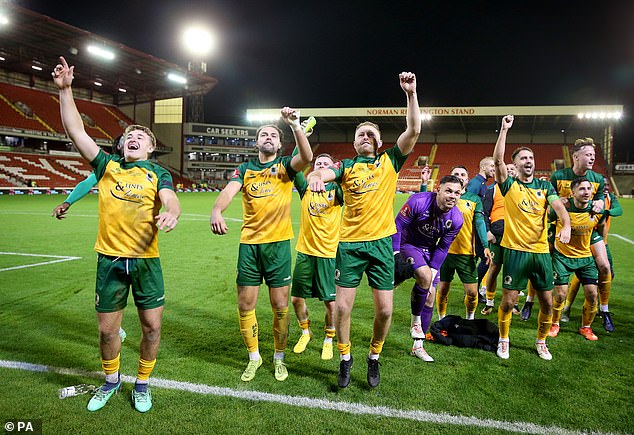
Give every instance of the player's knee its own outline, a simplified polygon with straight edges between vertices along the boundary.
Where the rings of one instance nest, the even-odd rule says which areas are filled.
[[[597,264],[598,272],[599,270],[599,275],[606,277],[611,276],[611,270],[609,264],[610,263],[606,264]]]
[[[105,329],[101,329],[100,327],[99,334],[100,343],[105,345],[109,345],[113,343],[117,340],[119,339],[119,333],[118,328],[116,331],[112,331]]]
[[[143,337],[146,341],[155,342],[159,340],[160,340],[161,327],[160,323],[158,324],[146,325],[148,326],[144,327],[142,333],[143,333]]]
[[[392,308],[390,307],[378,307],[375,311],[375,316],[378,321],[383,322],[389,322],[392,316]]]

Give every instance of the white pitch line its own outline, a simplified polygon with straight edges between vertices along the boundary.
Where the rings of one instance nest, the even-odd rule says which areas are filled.
[[[579,432],[554,426],[543,426],[527,422],[511,422],[442,413],[436,413],[420,410],[405,410],[380,406],[371,406],[360,403],[331,401],[324,399],[298,396],[280,395],[255,391],[237,390],[209,385],[163,379],[153,377],[151,382],[154,387],[158,387],[206,395],[237,398],[243,400],[276,403],[304,408],[336,411],[357,415],[366,415],[441,424],[449,424],[459,426],[490,428],[514,432],[551,435],[578,435],[591,433],[601,435],[609,433],[583,431]],[[53,367],[49,366],[16,361],[0,360],[0,368],[16,369],[34,372],[48,372],[75,376],[79,375],[102,379],[103,374],[99,372],[90,372],[77,369]],[[122,382],[131,384],[135,382],[135,376],[121,375]]]
[[[14,252],[0,252],[0,255],[11,255],[35,257],[57,258],[54,260],[24,265],[5,268],[0,269],[0,273],[1,272],[39,266],[80,259],[83,257],[64,256],[41,254],[18,253]]]
[[[50,216],[50,213],[33,212],[9,211],[0,211],[0,215],[19,215],[42,216]],[[180,220],[189,221],[209,221],[209,215],[197,214],[191,214],[183,213],[182,216],[192,216],[190,217],[181,218]],[[98,218],[98,215],[94,214],[80,214],[69,212],[66,217]],[[227,217],[223,217],[227,221],[242,222],[242,219]],[[52,222],[56,221],[52,218]]]
[[[610,233],[609,236],[612,236],[624,241],[630,244],[634,245],[634,241],[631,240],[618,234]]]

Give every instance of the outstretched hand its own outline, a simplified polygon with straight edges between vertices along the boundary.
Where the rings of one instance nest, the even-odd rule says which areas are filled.
[[[59,59],[59,63],[54,69],[52,73],[53,80],[56,86],[60,89],[62,89],[70,87],[74,78],[74,66],[69,67],[64,57],[60,56]]]
[[[51,216],[56,218],[59,220],[64,219],[68,210],[70,206],[69,202],[64,202],[55,207],[53,211]]]
[[[178,223],[178,217],[171,213],[167,211],[161,213],[157,216],[155,218],[158,229],[165,231],[166,233],[171,231],[175,228]]]

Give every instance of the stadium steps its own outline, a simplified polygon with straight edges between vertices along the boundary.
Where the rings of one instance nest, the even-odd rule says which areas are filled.
[[[50,132],[55,133],[55,131],[42,120],[37,114],[33,113],[32,117],[27,116],[4,95],[0,94],[0,99],[8,106],[8,110],[2,110],[0,107],[0,113],[2,120],[2,124],[11,127],[23,128],[29,130],[33,130],[40,131],[43,127]]]

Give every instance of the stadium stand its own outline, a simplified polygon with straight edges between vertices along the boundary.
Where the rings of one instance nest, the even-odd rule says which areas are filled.
[[[59,102],[55,94],[0,82],[0,125],[31,130],[65,134],[59,114]],[[88,134],[99,139],[111,140],[122,133],[126,126],[134,122],[116,107],[91,101],[76,99],[77,106],[83,117]],[[19,107],[18,102],[26,105],[32,112],[32,118],[27,117]]]

